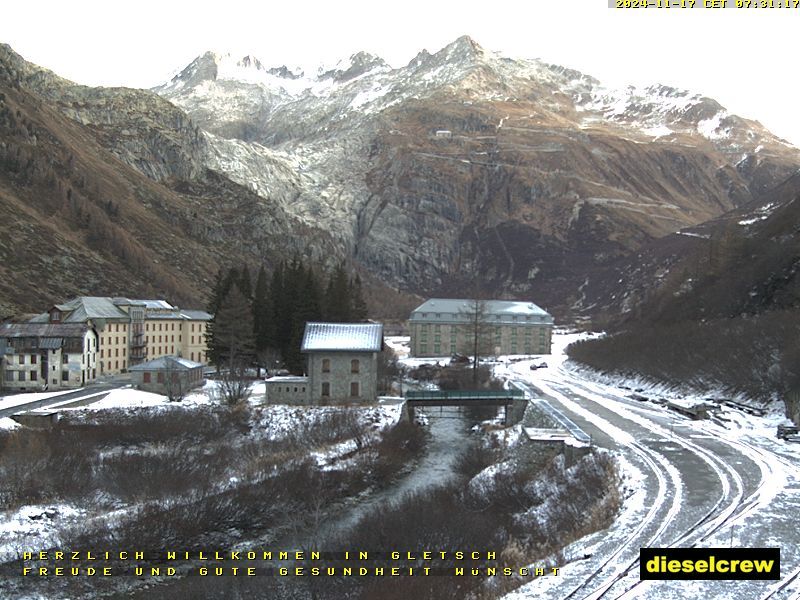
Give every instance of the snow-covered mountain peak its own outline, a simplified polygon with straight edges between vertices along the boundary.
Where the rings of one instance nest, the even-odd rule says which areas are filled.
[[[195,59],[168,82],[156,88],[157,91],[167,93],[183,89],[192,89],[212,82],[225,80],[247,84],[271,87],[281,84],[280,79],[290,82],[303,78],[303,71],[299,69],[290,69],[286,66],[267,68],[261,60],[253,55],[235,56],[229,52],[207,51]]]
[[[458,38],[435,53],[431,54],[425,50],[421,52],[409,63],[409,67],[414,68],[422,67],[424,69],[440,67],[446,65],[452,68],[458,68],[471,67],[491,59],[494,54],[485,50],[469,36],[464,35]]]
[[[487,55],[487,51],[468,35],[463,35],[443,48],[436,56],[444,55],[452,60],[467,60],[472,61],[479,60]]]
[[[346,60],[340,60],[332,67],[327,68],[323,66],[319,67],[318,72],[318,80],[331,79],[337,82],[346,82],[372,71],[386,72],[391,70],[391,67],[381,58],[368,52],[360,51]]]
[[[418,101],[442,97],[469,105],[475,102],[534,102],[527,114],[537,114],[551,125],[571,124],[580,129],[611,129],[639,140],[642,136],[676,143],[687,136],[704,138],[724,151],[743,156],[771,136],[760,125],[731,116],[718,102],[693,92],[661,84],[612,88],[581,72],[540,60],[508,57],[483,48],[473,39],[465,34],[434,53],[423,50],[406,66],[394,69],[381,58],[368,52],[358,52],[329,66],[292,70],[285,66],[268,68],[257,57],[208,52],[196,59],[171,81],[155,90],[191,113],[198,124],[223,137],[258,140],[269,145],[329,138],[344,130],[356,130],[376,115],[412,99]]]

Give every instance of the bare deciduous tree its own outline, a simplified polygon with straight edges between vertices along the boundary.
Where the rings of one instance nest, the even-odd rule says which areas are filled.
[[[231,405],[242,403],[246,401],[250,397],[252,385],[252,381],[246,377],[246,368],[242,361],[229,361],[228,368],[222,371],[215,387],[212,393],[212,400]]]
[[[186,392],[184,383],[184,379],[181,372],[170,358],[166,356],[164,373],[165,377],[165,389],[169,402],[180,402],[184,397]]]
[[[460,317],[464,322],[460,327],[466,339],[472,360],[473,384],[478,384],[478,366],[480,356],[488,353],[491,331],[488,316],[487,302],[476,297],[468,301],[466,306],[460,313]]]

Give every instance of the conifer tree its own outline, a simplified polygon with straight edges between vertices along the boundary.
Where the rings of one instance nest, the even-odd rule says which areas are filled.
[[[208,359],[212,364],[219,365],[220,357],[218,351],[218,347],[215,342],[215,316],[232,286],[233,282],[236,278],[236,273],[234,269],[230,269],[226,274],[221,266],[218,271],[208,304],[208,312],[212,315],[212,319],[208,324],[205,336],[208,350]]]
[[[223,268],[220,267],[216,276],[214,284],[212,287],[211,294],[207,305],[207,309],[210,314],[215,314],[218,309],[221,302],[227,291],[225,288],[226,282],[226,276]]]
[[[238,274],[238,278],[236,282],[245,297],[249,300],[253,297],[253,289],[251,277],[248,267],[243,264]]]
[[[327,321],[336,322],[349,322],[351,319],[351,287],[343,264],[339,264],[330,275],[325,295],[324,312],[324,317]]]
[[[302,338],[307,322],[319,321],[322,317],[321,306],[321,294],[319,282],[312,268],[305,269],[299,262],[296,274],[297,292],[297,301],[294,305],[294,310],[292,316],[292,327],[284,358],[287,367],[292,373],[300,374],[304,372],[305,361],[301,351]]]
[[[284,349],[285,329],[286,300],[285,283],[284,279],[285,271],[285,263],[281,262],[273,271],[269,288],[269,296],[274,336],[273,345],[282,354]]]
[[[362,284],[360,276],[357,273],[351,285],[350,297],[352,303],[351,314],[352,321],[363,321],[367,319],[368,310],[363,294]]]
[[[218,360],[218,366],[223,365],[230,369],[240,368],[252,359],[255,349],[253,330],[253,319],[252,310],[249,302],[238,286],[234,285],[223,299],[212,321],[213,325],[208,347]]]
[[[273,332],[272,310],[266,272],[262,264],[259,271],[255,288],[252,306],[255,343],[256,352],[262,352],[272,344]]]

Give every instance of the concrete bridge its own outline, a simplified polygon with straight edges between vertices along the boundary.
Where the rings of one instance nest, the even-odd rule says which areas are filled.
[[[405,395],[409,418],[413,421],[415,407],[447,407],[451,406],[464,407],[504,407],[504,421],[508,425],[509,415],[509,406],[513,406],[515,402],[522,404],[524,409],[525,398],[524,391],[517,389],[507,390],[482,390],[478,391],[466,390],[443,391],[439,390],[420,390],[408,391]]]

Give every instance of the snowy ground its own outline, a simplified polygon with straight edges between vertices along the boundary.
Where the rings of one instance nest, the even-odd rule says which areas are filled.
[[[66,527],[89,519],[110,517],[111,513],[98,514],[97,510],[63,503],[50,503],[25,506],[15,510],[0,512],[0,561],[14,559],[21,551],[59,546],[59,532]],[[276,405],[262,405],[264,394],[264,382],[255,382],[250,401],[253,416],[252,429],[246,436],[280,441],[305,426],[310,427],[330,413],[351,410],[340,407],[319,407]],[[135,413],[142,411],[190,410],[211,405],[211,396],[216,383],[210,380],[203,388],[188,395],[180,402],[170,402],[167,397],[128,388],[114,390],[103,400],[88,406],[61,409],[70,414],[70,418],[92,418],[98,411],[113,410]],[[380,399],[376,406],[355,409],[357,423],[367,426],[366,435],[377,435],[381,430],[399,422],[402,405],[392,398]],[[309,455],[323,470],[346,468],[348,457],[359,447],[354,440],[346,439],[341,442],[317,447],[308,446]],[[8,429],[25,429],[10,419],[0,419],[0,427]],[[236,485],[239,479],[233,478],[227,485]],[[123,507],[121,513],[135,508]],[[105,449],[104,453],[112,453],[114,449]],[[229,440],[232,445],[237,440]]]
[[[196,389],[189,393],[179,402],[170,402],[166,396],[142,391],[129,387],[118,388],[107,392],[105,390],[96,392],[98,396],[108,394],[104,399],[85,406],[73,407],[61,407],[59,403],[48,404],[47,409],[57,408],[73,411],[116,409],[122,409],[191,406],[207,405],[212,403],[213,393],[217,385],[215,380],[207,380],[203,387]],[[0,409],[21,406],[40,400],[49,399],[56,400],[60,396],[74,393],[77,390],[65,390],[56,392],[30,393],[16,394],[0,398]],[[250,399],[251,403],[259,403],[263,401],[265,392],[265,384],[259,380],[252,385]],[[0,429],[4,426],[9,419],[0,419]],[[64,405],[75,401],[65,400]],[[84,388],[88,391],[93,388]]]
[[[580,368],[566,360],[564,347],[587,334],[557,331],[553,337],[553,355],[530,357],[499,357],[494,366],[495,374],[526,384],[574,421],[591,436],[594,444],[616,452],[622,476],[623,506],[612,527],[581,539],[565,549],[562,558],[548,560],[561,569],[558,577],[541,577],[506,596],[515,600],[534,598],[643,598],[653,600],[716,598],[798,598],[795,578],[800,572],[800,535],[794,519],[800,505],[800,446],[775,439],[775,425],[786,421],[777,405],[764,417],[757,417],[723,406],[710,421],[692,421],[658,403],[667,400],[691,405],[713,395],[671,388],[641,380],[615,380]],[[781,547],[781,582],[639,582],[637,560],[640,547]],[[55,504],[26,507],[0,517],[0,553],[10,556],[22,546],[45,547],[63,525],[85,517],[82,508]],[[113,391],[104,402],[78,409],[88,416],[105,408],[189,408],[208,403],[208,387],[179,403],[169,403],[165,397],[128,390]],[[262,408],[262,435],[279,437],[288,434],[298,422],[322,414],[302,407],[272,406]],[[315,459],[322,468],[331,468],[354,449],[351,440],[313,451]],[[400,403],[389,400],[367,412],[366,418],[378,429],[399,419]],[[407,359],[407,338],[390,338],[386,343],[398,351],[404,364],[436,363],[436,359]],[[258,403],[264,385],[255,389],[252,403]],[[650,398],[656,402],[632,400],[633,393]],[[530,365],[547,361],[548,367],[531,370]]]
[[[166,396],[147,392],[131,388],[125,388],[113,390],[103,399],[87,406],[68,409],[74,411],[114,409],[180,407],[187,407],[210,404],[212,394],[218,383],[212,380],[208,380],[203,387],[189,393],[180,402],[170,402]],[[256,398],[262,397],[265,389],[262,381],[253,386],[251,397]]]
[[[42,400],[50,398],[55,398],[61,395],[70,394],[76,390],[68,389],[70,390],[65,390],[49,392],[31,393],[19,393],[0,397],[0,409],[10,408],[30,403],[38,400]]]
[[[20,427],[18,423],[12,419],[7,417],[2,417],[4,418],[0,418],[0,430],[11,430]]]
[[[666,401],[691,406],[715,395],[657,385],[641,380],[614,380],[580,368],[566,360],[562,349],[581,335],[559,332],[555,334],[553,355],[545,358],[549,367],[530,371],[531,361],[505,362],[495,368],[495,374],[525,382],[590,434],[595,444],[616,451],[623,476],[624,504],[612,528],[577,541],[565,550],[559,577],[540,578],[506,597],[511,598],[646,598],[656,600],[675,598],[796,598],[793,579],[798,574],[800,538],[793,517],[800,505],[800,444],[791,444],[775,439],[775,426],[785,421],[780,407],[772,407],[766,417],[756,417],[723,406],[711,420],[693,421],[659,404]],[[783,582],[726,581],[639,582],[637,557],[640,547],[732,547],[781,547]],[[630,399],[633,394],[650,398],[651,403]]]

